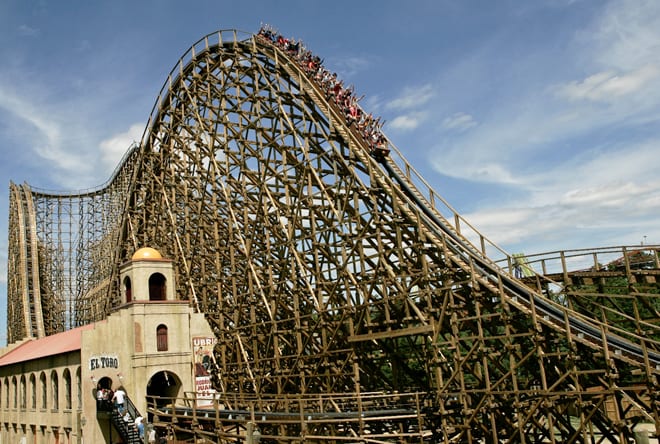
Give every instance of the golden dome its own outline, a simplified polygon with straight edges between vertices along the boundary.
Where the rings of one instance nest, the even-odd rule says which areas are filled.
[[[132,260],[153,259],[162,259],[161,255],[156,249],[148,247],[144,247],[137,250],[132,256]]]

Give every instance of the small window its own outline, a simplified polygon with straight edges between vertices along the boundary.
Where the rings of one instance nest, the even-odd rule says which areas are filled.
[[[47,386],[46,377],[45,373],[42,372],[40,376],[41,394],[41,408],[46,410],[47,406]]]
[[[9,382],[9,378],[5,379],[5,406],[6,408],[10,408],[10,395]]]
[[[82,408],[82,399],[81,378],[81,370],[79,366],[76,371],[76,385],[78,408]]]
[[[129,276],[125,277],[123,283],[125,296],[126,298],[126,302],[128,303],[132,301],[132,300],[131,280]]]
[[[167,326],[162,324],[157,327],[157,351],[168,351],[168,331]]]
[[[72,409],[72,400],[71,393],[72,395],[71,375],[69,369],[65,369],[63,374],[64,386],[65,406],[64,408],[69,410]]]
[[[17,408],[18,406],[18,390],[17,381],[16,377],[12,377],[12,384],[13,404],[13,408]]]
[[[166,300],[166,279],[164,275],[160,273],[153,273],[149,279],[149,301],[161,301]]]
[[[32,409],[36,409],[37,403],[37,389],[36,378],[34,374],[31,374],[30,379],[30,385],[31,399],[30,408]]]
[[[59,381],[58,376],[56,371],[53,371],[51,374],[52,401],[52,410],[59,410]]]
[[[25,410],[27,407],[27,387],[25,375],[22,375],[20,381],[20,409]]]

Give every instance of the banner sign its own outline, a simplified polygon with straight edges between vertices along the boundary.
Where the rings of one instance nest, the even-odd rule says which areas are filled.
[[[195,377],[195,390],[197,397],[197,407],[209,406],[213,406],[213,397],[216,391],[212,388],[211,377],[211,369],[213,361],[213,347],[217,342],[217,338],[213,337],[193,337],[193,341]]]

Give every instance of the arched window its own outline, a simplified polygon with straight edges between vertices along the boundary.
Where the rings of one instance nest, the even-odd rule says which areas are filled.
[[[65,369],[63,373],[64,390],[65,402],[64,408],[70,410],[72,409],[72,394],[71,375],[69,369]]]
[[[26,380],[25,375],[22,375],[20,381],[20,409],[26,410],[27,406],[27,391]]]
[[[76,371],[76,380],[77,400],[78,403],[77,406],[80,410],[82,407],[82,396],[81,375],[81,369],[79,366]]]
[[[7,378],[6,377],[4,386],[5,388],[5,406],[6,408],[10,408],[10,396],[9,379]]]
[[[9,378],[5,378],[5,408],[7,408],[11,407],[11,404],[9,404]]]
[[[51,371],[51,378],[52,400],[52,410],[59,410],[59,381],[58,376],[56,371]]]
[[[13,403],[12,407],[17,409],[18,405],[18,394],[17,381],[16,377],[12,377],[12,382]]]
[[[166,325],[162,324],[157,327],[156,335],[157,333],[157,351],[168,351],[168,330]]]
[[[30,374],[30,391],[31,395],[30,408],[32,409],[36,409],[37,395],[36,378],[34,374]]]
[[[164,275],[160,273],[155,273],[150,276],[149,281],[149,301],[159,301],[166,300],[166,279]]]
[[[130,277],[126,276],[123,281],[124,291],[126,297],[126,301],[127,303],[132,301],[131,282],[131,281]]]
[[[47,385],[46,376],[44,372],[42,372],[40,376],[41,396],[41,408],[46,410],[47,406],[47,400],[48,402],[47,393]]]

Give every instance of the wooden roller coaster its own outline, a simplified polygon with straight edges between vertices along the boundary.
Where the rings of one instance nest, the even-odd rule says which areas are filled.
[[[375,125],[367,133],[318,75],[321,65],[309,66],[312,55],[304,47],[283,45],[271,30],[254,35],[222,30],[197,41],[172,70],[157,99],[140,145],[131,148],[109,181],[95,190],[64,194],[11,184],[8,283],[8,338],[41,337],[102,319],[119,303],[118,268],[139,246],[151,245],[175,262],[179,296],[205,315],[217,337],[213,375],[216,397],[213,406],[198,410],[193,398],[154,401],[150,414],[176,438],[218,443],[239,442],[629,442],[642,422],[660,426],[658,387],[660,371],[657,246],[613,249],[616,259],[602,260],[606,250],[588,252],[593,261],[575,273],[571,254],[522,257],[508,254],[477,231],[426,183]]]

